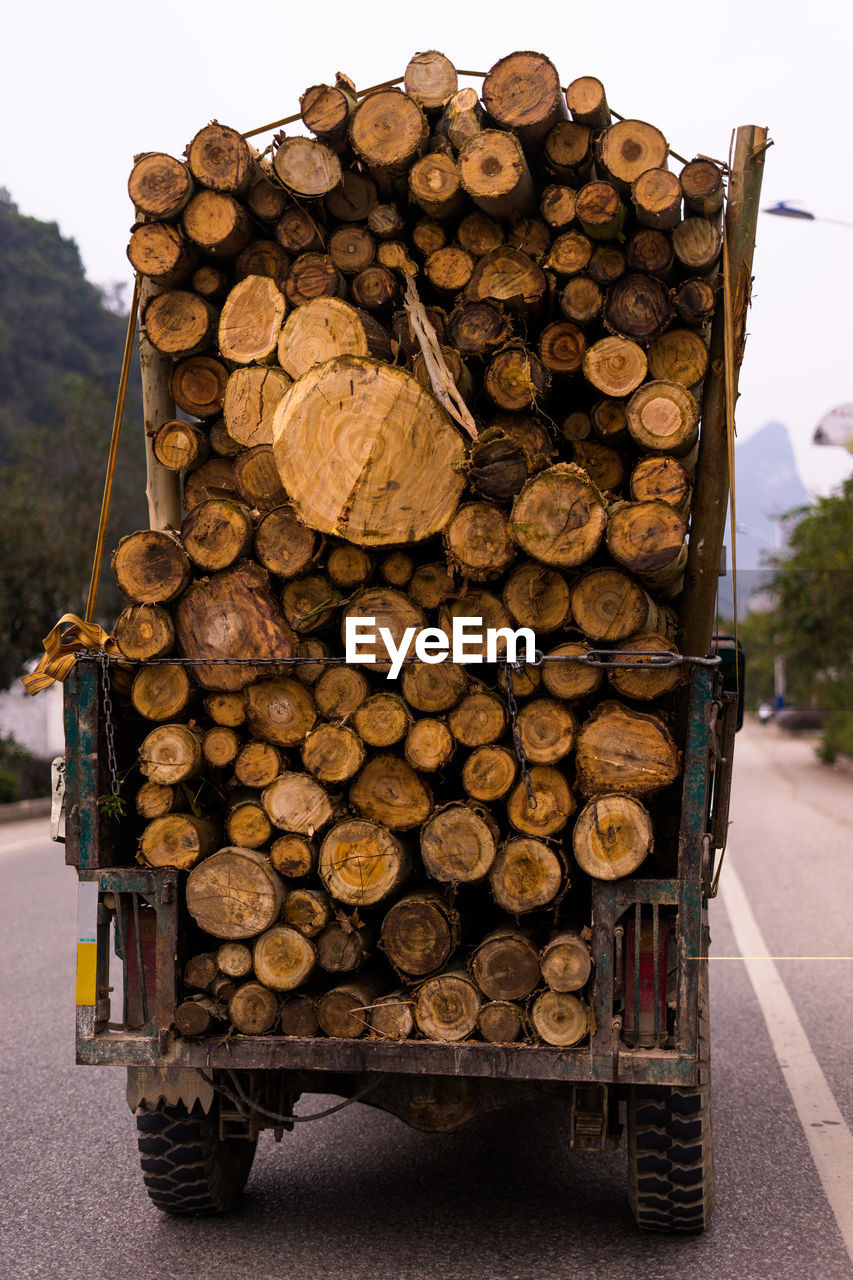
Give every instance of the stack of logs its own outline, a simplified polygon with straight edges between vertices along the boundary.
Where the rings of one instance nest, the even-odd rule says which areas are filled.
[[[477,97],[441,53],[414,57],[400,89],[384,87],[360,98],[347,78],[305,91],[300,114],[312,137],[280,135],[262,157],[234,130],[213,122],[195,135],[183,161],[156,153],[137,158],[128,186],[139,216],[127,252],[147,282],[146,340],[173,361],[169,393],[185,417],[158,423],[153,448],[160,466],[181,473],[185,515],[180,528],[131,533],[113,557],[119,586],[130,603],[114,628],[120,650],[134,666],[128,720],[138,730],[140,862],[187,871],[180,1033],[200,1036],[231,1023],[239,1033],[580,1043],[590,1030],[589,880],[623,877],[667,854],[666,824],[681,767],[674,726],[678,669],[634,663],[604,670],[576,661],[591,649],[646,652],[673,649],[721,233],[722,172],[702,158],[673,173],[664,134],[641,120],[613,120],[600,81],[584,76],[562,91],[554,65],[539,53],[513,53],[491,68]],[[484,628],[532,628],[540,651],[567,659],[509,671],[470,629],[466,649],[484,665],[456,662],[440,648],[458,619],[480,619]],[[343,661],[346,621],[368,619],[393,641],[362,639],[358,661]],[[389,678],[393,655],[406,635],[409,659]],[[411,628],[431,644],[412,661]]]

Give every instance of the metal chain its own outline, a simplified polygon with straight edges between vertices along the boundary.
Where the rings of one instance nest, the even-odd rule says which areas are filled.
[[[534,811],[537,807],[537,800],[533,787],[528,763],[522,740],[520,728],[517,717],[518,710],[514,690],[513,665],[507,660],[504,665],[505,681],[505,694],[509,714],[511,733],[516,756],[519,762],[522,781],[526,791],[529,808]]]
[[[104,721],[107,752],[107,760],[110,783],[110,794],[117,799],[120,795],[120,785],[115,752],[113,710],[111,696],[110,661],[109,656],[103,653],[100,665],[102,674]]]

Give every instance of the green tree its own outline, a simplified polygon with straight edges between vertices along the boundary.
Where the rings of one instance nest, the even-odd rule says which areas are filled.
[[[829,497],[822,498],[804,513],[794,512],[789,518],[788,551],[773,560],[774,630],[786,659],[786,678],[792,698],[802,704],[823,707],[830,711],[823,752],[826,758],[841,750],[853,752],[853,476]]]

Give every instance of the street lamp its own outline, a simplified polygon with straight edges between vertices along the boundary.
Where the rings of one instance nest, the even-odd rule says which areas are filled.
[[[776,216],[809,221],[819,221],[846,227],[853,228],[853,223],[845,221],[814,214],[810,211],[803,209],[783,200],[770,207],[765,207],[762,212]]]

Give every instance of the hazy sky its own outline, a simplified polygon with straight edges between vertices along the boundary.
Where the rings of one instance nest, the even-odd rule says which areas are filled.
[[[0,178],[23,212],[57,224],[78,243],[89,278],[101,284],[131,278],[124,250],[132,217],[125,184],[136,151],[163,150],[179,156],[197,129],[213,117],[244,131],[294,113],[303,89],[345,70],[360,88],[401,75],[413,52],[438,47],[460,67],[485,71],[500,57],[520,47],[545,52],[557,64],[563,84],[584,73],[602,78],[615,111],[657,123],[677,152],[726,158],[734,125],[768,125],[775,144],[767,156],[763,204],[797,200],[820,216],[853,222],[853,176],[849,155],[853,18],[845,4],[783,0],[646,3],[611,0],[606,4],[469,4],[440,0],[414,5],[326,0],[313,6],[250,0],[242,6],[213,0],[149,0],[140,6],[101,0],[75,5],[44,0],[36,7],[6,5],[3,23],[4,58],[0,89]],[[824,492],[853,471],[853,455],[809,443],[814,426],[831,407],[853,400],[847,293],[853,267],[853,228],[762,217],[759,225],[755,293],[738,412],[741,439],[774,418],[789,426],[802,476],[812,492]]]

